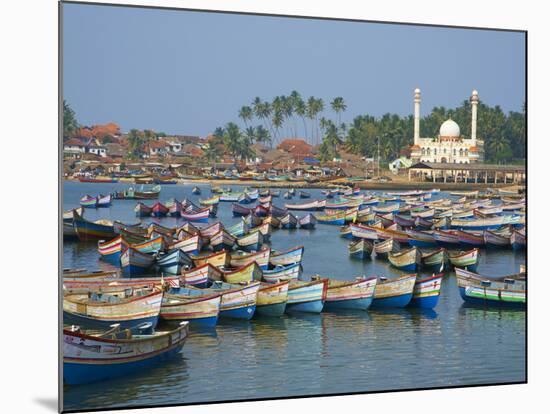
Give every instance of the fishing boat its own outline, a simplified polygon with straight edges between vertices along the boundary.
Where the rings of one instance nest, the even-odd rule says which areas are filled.
[[[409,238],[408,242],[410,246],[425,247],[435,247],[439,244],[431,232],[415,231],[417,230],[407,229],[405,231]]]
[[[199,234],[195,234],[184,238],[173,243],[168,246],[169,249],[179,249],[188,254],[197,255],[201,251],[202,247],[202,239]]]
[[[359,224],[351,223],[349,226],[353,237],[358,238],[372,240],[379,240],[379,234],[376,228]]]
[[[272,215],[268,215],[270,216],[265,217],[262,222],[264,224],[269,224],[271,228],[272,229],[276,229],[281,228],[281,223],[280,219]]]
[[[97,202],[96,207],[99,208],[106,208],[111,206],[112,198],[111,194],[105,195],[100,194],[97,199]]]
[[[114,238],[117,234],[115,233],[112,221],[100,219],[93,222],[85,219],[80,215],[76,209],[72,211],[73,213],[73,227],[80,241],[99,240],[109,240]]]
[[[189,255],[180,249],[174,249],[165,253],[161,253],[157,256],[156,260],[156,264],[161,272],[175,275],[180,273],[184,267],[190,268],[193,264],[193,263]]]
[[[168,293],[164,295],[160,312],[160,318],[166,321],[188,321],[193,326],[212,327],[216,325],[218,320],[221,302],[221,295],[206,293],[199,295],[194,292],[191,295],[189,289],[181,286],[180,288],[172,289]]]
[[[109,328],[101,331],[86,331],[75,325],[63,328],[63,383],[70,385],[85,384],[127,375],[137,372],[141,372],[156,365],[161,361],[169,359],[180,352],[188,335],[189,322],[181,322],[177,328],[167,331],[159,331],[151,332],[152,325],[148,323],[137,326],[135,330],[122,330],[120,324],[116,324]]]
[[[182,285],[189,285],[200,288],[205,288],[209,286],[211,281],[216,280],[222,280],[222,271],[216,267],[209,263],[205,263],[201,265],[196,267],[189,270],[182,270],[180,274],[180,281]]]
[[[253,214],[253,210],[252,208],[244,207],[239,204],[235,203],[233,204],[232,205],[232,212],[234,217],[242,217],[247,216]]]
[[[143,188],[143,186],[141,186],[140,190],[133,190],[132,188],[132,197],[130,198],[137,199],[156,199],[159,197],[161,190],[161,186],[159,185],[155,185],[148,190]]]
[[[222,202],[229,202],[238,203],[241,198],[242,198],[243,194],[244,193],[229,193],[225,192],[219,195],[219,201]]]
[[[155,256],[147,253],[143,253],[130,246],[126,247],[122,246],[122,252],[120,258],[120,263],[122,271],[124,275],[129,276],[140,275],[145,273],[151,268],[155,261]]]
[[[423,267],[441,271],[444,268],[447,261],[447,251],[443,248],[438,248],[438,249],[426,251],[421,251],[421,263]]]
[[[453,215],[453,219],[451,221],[451,227],[456,229],[467,230],[489,230],[496,229],[503,225],[508,224],[512,224],[515,220],[513,216],[507,216],[503,215],[501,216],[497,216],[484,218],[466,219],[456,219]]]
[[[63,282],[70,281],[99,281],[108,278],[118,278],[120,275],[118,270],[111,270],[107,271],[103,270],[89,271],[86,269],[73,269],[67,268],[62,270]]]
[[[413,218],[409,218],[402,215],[396,214],[395,214],[393,218],[393,221],[399,225],[404,228],[409,227],[415,227],[415,219]]]
[[[288,191],[284,193],[283,196],[284,199],[292,199],[292,194]]]
[[[286,280],[298,279],[301,273],[301,263],[294,263],[285,266],[279,265],[270,270],[263,270],[262,278],[265,282],[272,283],[276,283],[281,281]]]
[[[261,269],[264,270],[268,268],[270,260],[271,249],[265,248],[257,252],[250,253],[246,253],[241,251],[237,251],[230,254],[229,264],[233,267],[238,268],[248,264],[252,262],[257,262]]]
[[[208,208],[204,208],[191,212],[181,212],[181,217],[186,220],[192,222],[204,222],[204,223],[208,222],[208,221],[210,214],[210,209]]]
[[[237,239],[236,241],[238,248],[248,252],[256,251],[260,250],[263,244],[264,240],[262,233],[259,231],[253,231]]]
[[[367,310],[370,306],[373,300],[377,281],[376,277],[368,278],[357,278],[353,281],[344,281],[328,279],[328,284],[325,302],[323,311],[336,311],[342,309],[348,309]]]
[[[473,272],[461,269],[456,269],[456,277],[460,295],[465,302],[476,305],[487,306],[507,307],[522,308],[526,308],[526,275],[523,273],[501,277],[486,277]]]
[[[289,212],[285,216],[281,217],[280,221],[282,229],[294,229],[297,227],[298,221],[297,217],[293,215],[293,214]]]
[[[418,211],[411,211],[411,217],[417,218],[415,217],[417,217],[426,219],[434,217],[435,213],[435,209],[434,208],[430,208],[428,209],[422,209]]]
[[[218,196],[214,196],[207,199],[203,199],[199,200],[199,204],[203,206],[207,206],[216,205],[220,202],[220,200]]]
[[[242,217],[242,219],[246,225],[250,227],[254,227],[258,226],[263,223],[264,218],[258,217],[252,213],[244,217]]]
[[[402,270],[407,271],[414,271],[418,268],[416,267],[421,264],[421,257],[418,248],[412,247],[413,248],[406,249],[393,253],[392,252],[388,253],[388,259],[391,264],[395,267]]]
[[[373,211],[376,213],[383,213],[381,214],[390,213],[396,213],[398,212],[400,208],[400,204],[398,203],[391,203],[385,204],[387,203],[382,203],[375,206],[373,206]]]
[[[343,226],[346,222],[346,211],[344,210],[330,215],[328,214],[318,214],[315,216],[317,221],[322,224],[336,225]]]
[[[277,283],[263,283],[261,284],[257,294],[256,315],[275,317],[281,316],[285,313],[288,297],[289,280],[285,280]]]
[[[262,271],[256,262],[252,262],[248,264],[236,269],[222,269],[222,280],[228,283],[239,284],[251,282],[255,280],[260,281],[262,278]]]
[[[526,249],[527,244],[526,240],[526,236],[524,232],[525,231],[513,230],[511,235],[510,238],[510,242],[513,249],[516,250]]]
[[[111,177],[104,177],[96,176],[98,177],[91,178],[81,177],[79,178],[79,182],[88,183],[116,183],[119,181],[118,180]]]
[[[317,222],[317,221],[314,215],[310,213],[309,213],[304,216],[298,219],[298,224],[301,229],[314,229]]]
[[[438,244],[445,246],[456,246],[460,245],[460,241],[458,236],[453,232],[452,231],[438,230],[434,230],[432,234],[433,234],[434,239],[438,242]]]
[[[230,260],[230,254],[226,251],[222,250],[222,251],[216,253],[203,255],[192,255],[191,257],[195,266],[198,267],[208,263],[215,267],[229,266]]]
[[[311,194],[305,191],[299,191],[299,197],[303,199],[306,199],[311,197]]]
[[[201,290],[194,288],[189,289],[193,291],[221,294],[222,297],[220,307],[220,317],[249,320],[253,317],[256,308],[257,294],[260,287],[260,282],[253,282],[245,286],[226,283],[225,282],[215,281],[210,288]]]
[[[443,275],[442,273],[421,279],[417,279],[414,285],[413,294],[412,298],[408,306],[426,309],[433,309],[437,304],[439,299]]]
[[[118,236],[108,241],[102,240],[98,241],[98,251],[102,260],[117,266],[120,264],[121,246],[122,241],[120,236]]]
[[[163,289],[180,286],[180,276],[154,277],[124,278],[107,276],[108,277],[94,278],[90,280],[70,279],[63,279],[63,293],[66,294],[89,294],[93,292],[100,293],[108,293],[119,292],[126,289],[131,289],[151,287],[157,287]]]
[[[80,204],[82,207],[89,208],[97,208],[97,205],[98,199],[99,198],[88,195],[84,195],[80,200]]]
[[[473,191],[459,191],[451,192],[448,194],[455,196],[471,198],[475,198],[479,195],[479,191],[477,190]]]
[[[402,308],[407,306],[410,302],[413,296],[413,292],[416,280],[416,274],[409,275],[404,275],[394,279],[388,279],[384,277],[380,277],[375,290],[374,297],[371,306],[373,309],[394,308]]]
[[[378,242],[374,242],[373,249],[377,258],[387,258],[389,253],[394,253],[400,251],[400,246],[399,242],[391,238],[389,239]]]
[[[152,216],[157,217],[165,217],[168,213],[168,208],[163,204],[159,202],[157,202],[153,204],[152,209]]]
[[[154,328],[157,324],[163,295],[163,291],[157,287],[152,288],[125,289],[118,292],[102,293],[66,294],[63,298],[63,324],[74,324],[88,329],[105,329],[116,323],[122,328],[134,328],[143,323],[150,322]]]
[[[464,231],[458,230],[451,232],[457,236],[460,244],[471,246],[477,246],[477,247],[485,245],[485,241],[482,232]]]
[[[468,251],[457,251],[459,252],[449,251],[448,253],[448,257],[451,264],[456,268],[464,268],[468,270],[474,271],[477,267],[479,252],[480,251],[476,248]]]
[[[500,247],[498,248],[507,247],[511,247],[511,236],[503,234],[499,234],[495,232],[486,229],[483,233],[484,242],[487,247]]]
[[[237,238],[228,232],[224,229],[220,229],[219,231],[210,237],[210,245],[214,251],[225,250],[223,249],[232,250],[235,245],[237,241]]]
[[[168,209],[168,213],[167,214],[172,217],[180,217],[181,215],[182,210],[183,210],[181,202],[176,199],[173,199],[168,201],[165,205]]]
[[[303,256],[304,250],[304,246],[298,246],[288,250],[280,252],[276,251],[272,251],[270,257],[269,261],[271,266],[284,266],[296,263],[301,263]]]
[[[192,190],[192,194],[199,195],[201,194],[201,189],[199,187],[195,186]]]
[[[287,209],[281,208],[278,207],[272,204],[271,205],[270,210],[270,214],[275,217],[280,218],[284,216],[288,213]]]
[[[151,216],[153,211],[152,207],[150,207],[140,202],[139,201],[135,207],[134,206],[134,211],[137,217],[144,217]]]
[[[342,226],[340,230],[340,237],[347,239],[352,239],[354,238],[352,232],[352,231],[349,225],[345,225],[347,226]]]
[[[271,206],[265,206],[260,204],[258,205],[252,209],[252,214],[253,214],[257,217],[266,217],[269,215],[270,209]]]
[[[269,242],[271,238],[272,229],[270,224],[265,222],[261,222],[263,223],[261,224],[256,227],[254,227],[249,230],[249,234],[255,232],[259,232],[262,234],[264,242]]]
[[[307,211],[319,211],[324,209],[325,207],[325,200],[319,201],[320,200],[316,200],[308,203],[298,204],[285,204],[285,208],[288,210]]]
[[[226,229],[228,233],[235,237],[240,237],[247,233],[249,229],[248,225],[243,221],[241,220],[234,225]]]
[[[288,297],[286,311],[288,313],[296,312],[319,313],[322,311],[326,297],[326,295],[328,284],[328,280],[324,279],[317,279],[319,280],[306,281],[292,280],[289,285],[288,292]]]
[[[365,239],[361,239],[351,243],[348,247],[350,257],[351,257],[363,260],[366,259],[370,259],[372,254],[373,248],[373,243]]]

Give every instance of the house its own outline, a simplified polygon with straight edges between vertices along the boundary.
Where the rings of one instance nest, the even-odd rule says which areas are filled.
[[[124,158],[127,154],[128,152],[122,145],[118,144],[110,143],[104,145],[106,149],[107,153],[108,156],[114,159],[119,159]]]
[[[106,157],[107,155],[106,151],[106,147],[98,145],[92,143],[87,146],[87,152],[101,157]]]
[[[80,156],[86,152],[86,144],[82,140],[75,138],[71,138],[63,144],[63,149],[64,155],[75,158],[80,158]]]
[[[167,154],[170,150],[170,146],[166,141],[162,140],[157,140],[159,141],[151,141],[145,145],[149,148],[148,149],[146,157],[149,156],[163,156]]]

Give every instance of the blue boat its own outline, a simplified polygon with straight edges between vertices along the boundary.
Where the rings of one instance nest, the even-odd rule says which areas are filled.
[[[128,329],[134,328],[143,323],[151,323],[153,328],[157,326],[163,294],[162,290],[158,288],[142,288],[140,289],[127,289],[119,292],[101,293],[79,293],[65,295],[63,299],[63,324],[75,324],[87,329],[107,329],[113,324],[119,324],[121,328]]]
[[[178,248],[170,251],[162,255],[157,257],[156,264],[162,272],[170,274],[179,274],[184,266],[193,267],[193,262],[189,255],[182,250]]]
[[[420,280],[416,280],[413,291],[413,296],[409,304],[409,306],[427,309],[433,309],[437,304],[440,296],[441,282],[444,274],[440,273]]]
[[[361,310],[367,310],[372,303],[377,282],[377,277],[359,278],[353,281],[328,280],[328,286],[325,304],[323,311],[336,311],[344,309]]]
[[[133,330],[124,330],[117,324],[107,330],[100,332],[89,332],[81,330],[79,326],[71,326],[63,329],[63,383],[70,385],[85,384],[132,374],[154,366],[160,362],[171,358],[180,352],[188,335],[189,322],[181,322],[177,328],[169,331],[152,332],[152,325],[143,323]]]
[[[304,281],[292,280],[288,290],[288,299],[286,309],[287,313],[299,312],[314,313],[319,313],[323,310],[328,282],[325,278],[325,280],[315,280],[308,282]]]
[[[402,270],[410,272],[412,271],[416,271],[417,267],[421,262],[421,256],[419,251],[416,247],[412,247],[412,248],[399,251],[394,253],[389,251],[388,255],[388,259],[391,264],[395,267]]]
[[[124,247],[124,242],[122,249],[123,251],[120,257],[120,263],[122,272],[125,276],[129,276],[140,275],[148,272],[152,266],[155,261],[155,256],[151,254],[143,253],[136,249],[132,247]]]
[[[416,274],[411,275],[405,275],[395,279],[380,278],[377,284],[371,308],[375,309],[392,308],[401,308],[407,306],[410,302],[413,295],[413,291],[416,279]]]

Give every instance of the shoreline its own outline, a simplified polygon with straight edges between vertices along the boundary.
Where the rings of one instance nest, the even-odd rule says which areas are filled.
[[[426,190],[437,188],[441,190],[486,190],[490,188],[509,188],[515,190],[525,190],[526,186],[524,184],[500,183],[455,183],[406,181],[382,182],[360,181],[348,181],[340,179],[329,181],[313,183],[309,183],[305,181],[287,182],[260,181],[250,180],[213,180],[202,178],[193,179],[187,178],[183,179],[177,178],[177,184],[163,184],[166,185],[181,185],[208,184],[216,186],[246,186],[258,188],[274,188],[323,189],[340,186],[348,186],[360,188],[362,190],[411,190],[413,189]],[[129,182],[119,181],[120,184],[135,185],[142,185]],[[79,182],[79,179],[64,178],[64,181],[68,181]]]

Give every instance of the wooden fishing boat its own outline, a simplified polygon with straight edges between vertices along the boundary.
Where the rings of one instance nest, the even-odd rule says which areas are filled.
[[[257,252],[250,253],[246,253],[241,251],[237,251],[230,254],[230,258],[229,262],[230,266],[237,268],[244,266],[252,262],[256,261],[262,270],[267,269],[270,261],[270,257],[271,251],[269,248],[265,248]]]
[[[272,204],[271,205],[270,210],[270,214],[275,217],[280,218],[285,216],[288,212],[288,210],[283,208],[280,208]]]
[[[415,227],[415,219],[413,218],[409,218],[402,215],[396,214],[395,214],[393,218],[394,222],[401,226],[405,228],[408,227]]]
[[[322,311],[326,297],[328,284],[328,280],[324,279],[317,280],[307,281],[291,280],[288,289],[288,297],[286,311],[288,313],[296,312],[319,313]]]
[[[191,257],[195,266],[199,267],[206,264],[210,264],[215,267],[229,266],[230,262],[230,256],[228,252],[224,250],[216,253],[203,255],[192,255]]]
[[[442,273],[425,278],[417,279],[414,285],[413,294],[412,298],[408,306],[426,309],[433,309],[437,304],[439,299],[443,275]]]
[[[192,190],[192,194],[199,195],[201,194],[201,189],[199,187],[195,186]]]
[[[201,251],[202,247],[202,238],[197,233],[196,235],[192,235],[185,238],[177,241],[169,245],[168,249],[172,250],[173,249],[179,249],[188,254],[197,255]]]
[[[151,324],[142,324],[134,330],[121,330],[121,325],[117,324],[109,329],[100,331],[89,331],[83,330],[78,326],[64,327],[63,332],[63,383],[70,385],[75,385],[95,382],[132,374],[154,366],[163,360],[169,359],[180,352],[188,335],[189,322],[181,322],[177,328],[169,331],[159,331],[151,332]]]
[[[511,218],[509,219],[510,216],[497,216],[484,218],[468,219],[455,219],[453,215],[453,219],[451,221],[451,227],[456,229],[467,230],[487,230],[496,229],[503,225],[511,223]]]
[[[299,191],[299,197],[302,199],[306,199],[311,197],[311,194],[305,191]]]
[[[171,216],[172,217],[180,217],[183,208],[181,202],[174,198],[168,201],[164,204],[165,206],[168,210],[167,215]]]
[[[263,270],[262,278],[265,282],[272,283],[276,283],[281,281],[286,280],[298,279],[301,273],[301,263],[294,263],[284,266],[279,265],[270,270]]]
[[[415,247],[411,247],[413,248],[406,249],[393,253],[392,252],[388,253],[388,259],[391,264],[395,267],[402,270],[407,271],[414,271],[418,268],[416,267],[421,264],[421,260],[420,251]]]
[[[199,296],[195,291],[191,295],[189,289],[181,286],[180,288],[172,289],[168,293],[164,295],[160,312],[160,318],[166,321],[188,321],[193,326],[212,327],[216,325],[218,320],[221,302],[221,294],[204,293]]]
[[[102,280],[108,278],[118,278],[120,275],[120,271],[116,270],[103,271],[105,270],[88,271],[87,269],[63,269],[62,275],[64,283],[67,281],[97,281]]]
[[[464,268],[468,270],[474,271],[477,267],[479,252],[477,248],[467,251],[457,251],[459,252],[452,251],[448,251],[448,257],[451,264],[456,268]]]
[[[207,199],[203,199],[199,200],[199,204],[203,206],[207,206],[216,205],[220,202],[220,198],[218,196],[214,196]]]
[[[494,232],[486,229],[483,233],[484,242],[487,247],[500,247],[498,248],[507,247],[511,247],[511,236],[500,234]]]
[[[216,280],[222,280],[222,271],[216,267],[209,263],[206,263],[189,270],[182,270],[180,274],[180,281],[182,285],[189,285],[201,288],[205,288],[209,286],[211,281]]]
[[[438,230],[434,230],[432,234],[433,234],[434,239],[438,242],[438,244],[445,246],[458,246],[460,243],[459,237],[453,232],[452,231]]]
[[[459,191],[451,192],[448,194],[455,196],[471,198],[475,198],[479,195],[479,191],[477,190],[473,191]]]
[[[185,268],[189,268],[192,267],[193,263],[189,255],[180,249],[174,249],[165,253],[161,253],[157,256],[156,260],[156,264],[162,273],[173,274],[173,275],[178,274]]]
[[[325,214],[318,214],[315,216],[317,221],[322,224],[336,225],[343,226],[346,222],[346,211],[344,210],[337,213],[331,215]]]
[[[372,254],[373,248],[373,243],[365,239],[361,239],[351,243],[348,247],[350,257],[351,257],[363,260],[366,259],[370,259]]]
[[[151,188],[152,189],[147,190],[143,189],[143,185],[140,190],[132,190],[132,197],[130,198],[137,199],[157,199],[159,196],[161,191],[161,187],[160,185],[156,185]]]
[[[438,248],[438,249],[426,251],[421,251],[421,263],[423,267],[428,268],[439,271],[442,271],[445,266],[447,262],[447,251],[443,248]]]
[[[97,208],[97,204],[98,200],[97,197],[95,197],[88,195],[84,195],[80,200],[80,204],[82,207],[89,208]]]
[[[252,209],[252,213],[257,217],[266,217],[269,215],[270,209],[271,206],[266,206],[259,204],[261,205],[258,205]]]
[[[192,222],[208,222],[208,221],[210,214],[210,209],[208,208],[203,208],[205,209],[200,209],[193,212],[181,212],[181,217],[186,220]]]
[[[416,279],[416,274],[412,274],[410,275],[404,275],[394,279],[388,279],[384,277],[380,277],[375,290],[374,297],[371,306],[373,309],[394,308],[399,308],[406,307],[410,302],[412,298]]]
[[[109,240],[117,236],[114,231],[114,227],[112,222],[108,220],[98,220],[94,222],[86,220],[79,214],[77,210],[73,210],[73,226],[80,241],[97,240]]]
[[[379,235],[377,229],[371,226],[360,225],[360,224],[351,223],[349,226],[353,237],[358,238],[372,240],[379,240]]]
[[[256,227],[254,227],[249,230],[249,234],[255,232],[259,232],[262,234],[264,242],[269,242],[271,238],[272,229],[270,224],[262,222],[262,224],[261,224]]]
[[[123,245],[120,259],[120,263],[123,275],[129,276],[140,275],[146,273],[152,266],[155,261],[155,255],[143,253],[129,246],[126,249]]]
[[[258,291],[256,307],[256,315],[275,317],[284,315],[288,298],[288,291],[290,280],[286,280],[276,283],[262,283]]]
[[[300,228],[303,229],[314,229],[317,222],[317,221],[314,215],[310,213],[309,213],[304,216],[298,219],[298,223]]]
[[[289,212],[285,216],[281,217],[280,221],[282,229],[294,229],[297,227],[298,221],[297,217],[293,215],[293,214]]]
[[[400,208],[400,204],[398,203],[391,203],[385,204],[387,203],[382,203],[375,206],[373,206],[373,211],[376,213],[383,213],[381,214],[390,213],[396,213],[398,212]]]
[[[487,306],[507,307],[522,308],[526,308],[526,274],[523,273],[501,277],[487,277],[462,269],[455,269],[456,277],[460,295],[465,302],[476,305]]]
[[[232,203],[232,212],[234,217],[241,217],[253,214],[253,210],[252,208],[244,207],[242,205],[234,203],[233,205]]]
[[[296,263],[301,263],[303,256],[304,250],[304,246],[298,246],[288,250],[280,252],[276,251],[272,251],[270,257],[269,262],[271,266],[284,266]]]
[[[134,208],[134,213],[135,211],[137,217],[145,217],[150,216],[152,215],[153,211],[152,207],[150,207],[140,202],[138,202],[136,206]]]
[[[389,239],[378,242],[375,242],[373,246],[373,250],[375,253],[376,257],[387,258],[388,254],[397,252],[400,250],[400,246],[399,242],[391,238]]]
[[[248,264],[236,269],[222,269],[222,280],[228,283],[238,284],[251,282],[255,280],[260,281],[262,278],[262,271],[256,262],[252,262]]]
[[[348,309],[367,310],[372,303],[377,282],[377,277],[371,277],[369,278],[357,278],[353,281],[344,281],[328,279],[327,291],[323,311],[336,311],[342,309]]]
[[[249,229],[249,226],[243,221],[239,221],[234,225],[226,229],[228,233],[234,236],[235,237],[240,237],[247,233]]]
[[[524,232],[516,230],[513,230],[511,235],[510,238],[510,242],[513,249],[516,250],[526,249],[527,244],[526,240],[526,236]]]
[[[119,292],[126,289],[149,288],[157,287],[164,290],[171,287],[180,287],[180,276],[156,277],[122,278],[117,275],[113,277],[109,276],[92,278],[90,280],[75,278],[77,279],[63,279],[63,294],[87,294],[95,292],[98,293],[108,293]]]
[[[284,199],[292,199],[292,194],[288,191],[284,193],[283,196]]]
[[[237,203],[243,197],[243,193],[228,193],[226,192],[219,195],[219,201],[222,202],[230,202]]]
[[[471,246],[485,246],[485,241],[483,235],[483,233],[468,231],[454,230],[452,234],[456,235],[460,244]]]
[[[263,219],[262,224],[269,224],[271,229],[277,229],[281,227],[281,223],[280,219],[272,215],[269,215]]]
[[[194,288],[190,288],[190,291],[194,291],[221,294],[222,297],[220,307],[220,317],[250,320],[253,316],[255,312],[257,299],[257,294],[260,287],[260,282],[253,282],[244,286],[231,284],[223,282],[215,281],[210,288],[201,290]]]
[[[75,324],[84,328],[95,329],[107,328],[116,323],[120,324],[120,328],[134,328],[145,322],[150,322],[154,328],[157,324],[162,300],[163,292],[160,288],[125,289],[118,292],[81,294],[72,294],[64,295],[63,302],[63,324]]]
[[[116,183],[119,181],[118,180],[111,177],[102,177],[98,176],[94,178],[85,178],[83,177],[79,178],[79,182],[88,183]]]
[[[229,233],[224,229],[220,229],[219,231],[210,237],[210,245],[214,251],[225,250],[223,249],[232,250],[237,242],[237,238]]]
[[[425,219],[434,217],[435,213],[435,209],[434,208],[431,208],[427,209],[423,209],[419,211],[411,211],[411,217],[415,217],[414,218],[418,217],[423,218]]]
[[[324,209],[325,207],[325,200],[319,201],[321,200],[315,200],[313,201],[308,203],[298,204],[285,204],[285,208],[288,210],[307,211],[319,211]]]
[[[260,250],[263,244],[264,240],[262,233],[259,231],[255,231],[247,234],[236,240],[237,246],[241,249],[248,252],[256,251]]]
[[[513,202],[511,203],[506,203],[501,206],[503,211],[515,211],[523,209],[525,207],[525,203],[523,202]]]
[[[340,237],[348,239],[352,239],[354,238],[351,227],[348,225],[344,225],[346,226],[342,226],[340,230]]]
[[[425,247],[437,247],[438,243],[431,232],[425,232],[419,231],[408,229],[405,231],[409,238],[408,242],[410,246]]]
[[[98,251],[102,260],[117,266],[120,264],[121,247],[122,239],[120,235],[108,241],[102,240],[98,241]]]
[[[97,202],[96,207],[99,208],[106,208],[111,206],[112,197],[110,194],[106,195],[104,195],[100,194],[97,199]]]
[[[259,197],[258,200],[259,204],[265,204],[270,203],[272,202],[272,198],[271,195],[268,195],[264,197]]]

